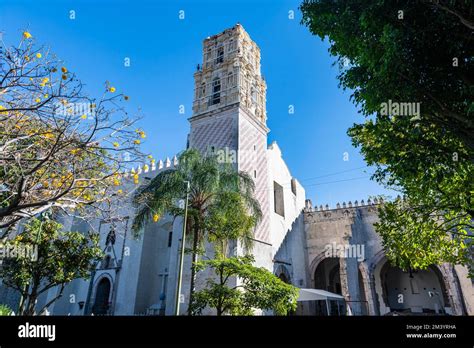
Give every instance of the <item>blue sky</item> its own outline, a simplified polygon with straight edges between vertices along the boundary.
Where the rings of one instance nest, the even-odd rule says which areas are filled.
[[[140,108],[144,118],[140,124],[149,134],[142,148],[159,159],[171,156],[184,149],[189,128],[193,93],[193,75],[196,65],[202,61],[202,40],[240,22],[260,48],[262,56],[262,71],[267,83],[267,111],[270,143],[276,140],[292,173],[302,184],[313,203],[334,206],[337,202],[366,199],[369,195],[390,194],[386,190],[369,179],[370,173],[357,149],[353,148],[346,131],[353,123],[363,122],[363,118],[349,100],[350,92],[338,89],[337,68],[332,66],[334,59],[327,52],[328,44],[313,36],[300,24],[299,1],[243,0],[236,1],[212,0],[176,1],[68,0],[0,0],[0,30],[6,43],[17,43],[24,29],[28,29],[39,43],[48,46],[86,85],[87,93],[99,95],[106,80],[130,97],[129,107],[131,111]],[[288,114],[288,105],[294,105],[295,114]],[[185,116],[179,113],[179,105],[185,105]],[[184,10],[185,20],[179,20],[179,10]],[[290,10],[295,11],[295,20],[288,19]],[[130,58],[130,67],[123,66],[125,57]],[[344,152],[349,153],[349,161],[343,161]],[[75,12],[75,20],[69,18],[71,9]]]

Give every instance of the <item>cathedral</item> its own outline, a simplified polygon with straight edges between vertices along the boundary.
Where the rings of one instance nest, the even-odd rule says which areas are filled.
[[[203,40],[203,59],[194,74],[194,98],[187,147],[205,151],[235,153],[235,169],[247,172],[254,179],[257,198],[262,208],[263,218],[255,230],[253,255],[257,266],[266,268],[284,281],[304,290],[322,290],[344,298],[348,315],[428,315],[432,314],[455,315],[474,315],[474,288],[465,267],[451,264],[435,265],[425,270],[405,272],[389,264],[373,225],[377,220],[377,205],[383,202],[368,199],[338,204],[334,207],[313,205],[306,197],[304,188],[291,173],[283,158],[283,151],[276,142],[268,144],[267,137],[268,132],[266,112],[266,82],[261,74],[260,49],[240,24]],[[122,216],[127,217],[119,221],[97,221],[96,225],[101,234],[101,242],[106,254],[88,280],[78,279],[68,284],[61,298],[48,308],[51,315],[174,315],[177,300],[181,302],[180,314],[186,313],[189,296],[191,256],[185,255],[182,288],[179,300],[176,293],[179,248],[182,231],[182,219],[165,216],[156,223],[150,223],[144,229],[139,239],[132,238],[131,227],[135,211],[130,201],[123,201],[120,208]],[[142,185],[162,171],[171,169],[179,164],[176,157],[157,162],[148,169],[136,168]],[[326,315],[335,313],[318,300],[299,302],[295,315]],[[65,228],[71,230],[87,230],[86,224],[79,221],[65,221]],[[45,303],[56,296],[58,289],[51,289],[40,301]],[[197,289],[205,285],[206,275],[198,274]],[[238,244],[232,250],[235,256],[243,253]],[[0,303],[7,296],[4,291],[0,298]]]

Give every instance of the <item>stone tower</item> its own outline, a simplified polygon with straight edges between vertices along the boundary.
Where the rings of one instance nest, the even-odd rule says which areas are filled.
[[[196,148],[203,152],[218,151],[225,155],[225,159],[232,162],[238,170],[246,171],[254,180],[256,187],[256,195],[262,207],[263,219],[255,231],[255,240],[265,243],[270,243],[269,220],[269,193],[267,167],[267,134],[269,130],[266,125],[266,84],[260,73],[260,49],[239,23],[221,33],[205,39],[203,43],[203,63],[198,68],[194,75],[195,81],[193,111],[193,115],[190,119],[191,129],[189,139],[189,146]]]

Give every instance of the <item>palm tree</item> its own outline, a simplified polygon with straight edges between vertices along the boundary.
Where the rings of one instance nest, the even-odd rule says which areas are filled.
[[[216,156],[208,155],[203,156],[197,149],[188,149],[180,154],[178,158],[178,165],[174,168],[161,172],[145,186],[139,189],[133,199],[138,209],[132,227],[133,232],[137,235],[152,218],[155,222],[161,215],[168,213],[175,216],[184,216],[184,209],[178,206],[177,202],[185,197],[187,188],[186,182],[190,183],[189,199],[186,232],[192,238],[192,259],[190,293],[189,304],[192,303],[195,284],[195,263],[198,259],[199,247],[203,244],[206,234],[206,219],[210,212],[215,210],[230,193],[238,193],[246,207],[257,223],[261,218],[262,213],[258,202],[254,197],[255,185],[252,179],[247,173],[235,170],[232,165],[219,163]],[[251,245],[249,235],[245,234],[242,238],[247,249]]]

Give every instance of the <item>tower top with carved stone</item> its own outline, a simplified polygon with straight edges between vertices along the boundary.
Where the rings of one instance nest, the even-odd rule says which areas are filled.
[[[244,109],[260,123],[266,126],[266,84],[260,73],[260,49],[240,24],[236,24],[235,26],[216,35],[206,38],[203,43],[203,63],[197,67],[197,71],[194,75],[195,83],[193,109],[193,117],[208,113],[221,111],[237,104]]]

